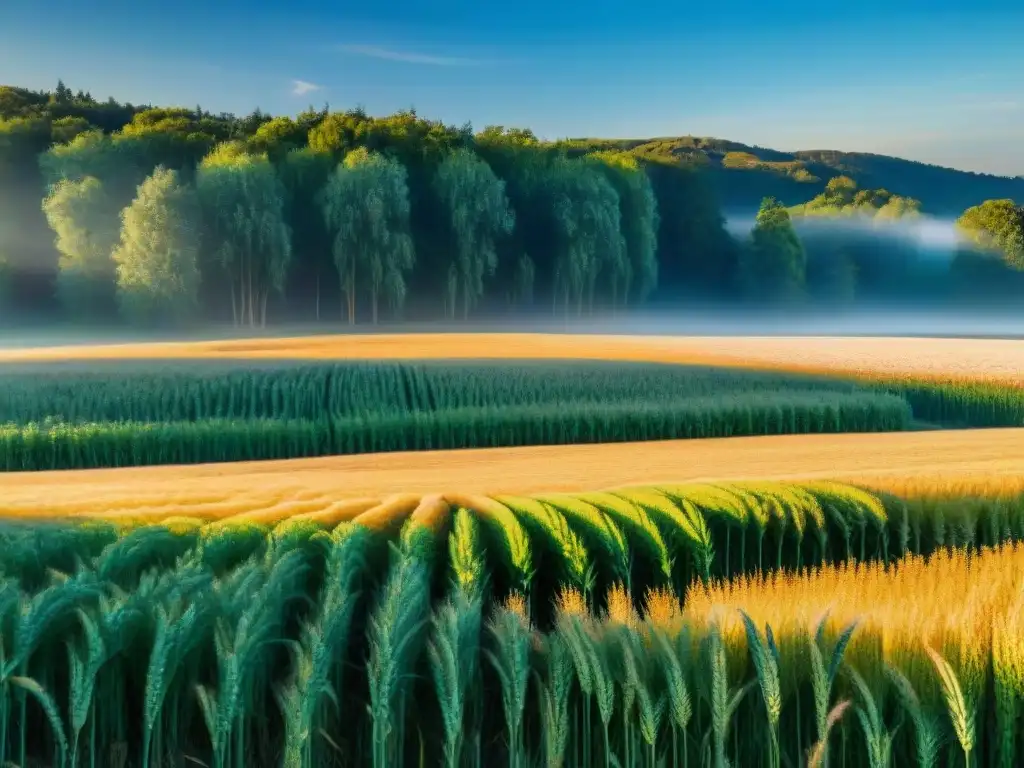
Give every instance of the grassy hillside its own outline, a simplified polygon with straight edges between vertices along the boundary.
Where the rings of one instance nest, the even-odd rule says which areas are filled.
[[[635,139],[572,139],[566,144],[581,149],[610,149],[629,150],[653,160],[704,167],[712,172],[722,204],[727,207],[755,208],[765,196],[775,196],[788,206],[805,202],[821,192],[829,179],[842,174],[853,178],[861,189],[885,189],[896,194],[921,200],[925,212],[937,215],[960,215],[966,208],[988,199],[1024,199],[1024,177],[1013,178],[966,172],[872,153],[850,153],[833,150],[809,150],[787,153],[715,138],[686,136],[671,138]]]

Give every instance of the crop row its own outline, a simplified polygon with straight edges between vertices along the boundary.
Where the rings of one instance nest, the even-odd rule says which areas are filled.
[[[795,392],[759,392],[685,399],[597,404],[587,402],[508,407],[466,408],[452,410],[369,415],[335,420],[214,420],[150,423],[116,422],[73,424],[48,422],[0,427],[0,469],[11,471],[51,470],[277,459],[393,451],[591,443],[782,434],[898,431],[910,426],[910,409],[902,399],[885,393]]]
[[[381,500],[358,499],[289,517],[281,510],[209,520],[185,516],[6,525],[0,543],[0,760],[67,765],[331,766],[470,765],[700,765],[801,763],[833,727],[832,753],[857,765],[947,765],[966,754],[970,764],[1018,764],[1017,697],[1024,675],[1013,663],[1021,617],[1015,603],[1024,562],[1024,500],[1018,489],[963,499],[887,494],[833,482],[785,484],[744,482],[512,497],[398,495]],[[824,568],[800,577],[780,576],[780,565]],[[939,552],[933,563],[901,558]],[[988,546],[1009,543],[1010,549],[985,555]],[[745,627],[739,607],[756,620]]]
[[[207,563],[218,570],[264,550],[268,542],[284,538],[305,540],[350,523],[392,538],[401,530],[406,540],[425,510],[445,518],[461,508],[482,526],[488,572],[497,589],[535,596],[539,611],[561,585],[568,584],[590,593],[621,582],[638,590],[673,585],[680,593],[692,581],[708,582],[744,574],[819,566],[851,559],[887,562],[909,555],[927,555],[939,549],[992,547],[1008,541],[1024,541],[1024,487],[1012,484],[965,488],[956,495],[934,491],[932,485],[880,490],[825,480],[796,482],[746,481],[635,487],[592,492],[486,496],[454,493],[424,497],[402,493],[385,498],[325,499],[279,503],[225,503],[120,509],[108,514],[102,506],[81,505],[77,523],[8,522],[0,531],[0,573],[19,580],[26,589],[41,582],[48,569],[67,570],[96,558],[112,544],[132,549],[143,568],[153,556],[165,564],[197,547],[207,551],[211,540],[240,549],[223,563]],[[170,541],[174,544],[166,558],[159,549]]]
[[[125,421],[147,423],[191,421],[269,419],[327,421],[358,416],[448,411],[462,409],[579,403],[678,402],[682,399],[760,392],[799,391],[858,392],[883,390],[908,400],[918,420],[957,426],[1015,426],[1024,424],[1024,388],[995,382],[928,379],[910,377],[818,375],[701,366],[568,360],[476,361],[440,360],[417,362],[361,362],[329,363],[246,361],[244,365],[228,361],[111,363],[11,366],[0,369],[0,423],[25,424],[49,419],[70,423]]]
[[[677,403],[684,399],[760,392],[817,391],[851,393],[865,390],[855,384],[816,377],[691,366],[574,361],[471,362],[465,361],[311,364],[247,362],[244,366],[227,362],[187,363],[183,365],[108,363],[89,368],[50,365],[9,368],[0,373],[0,423],[22,424],[50,419],[73,423],[126,421],[148,423],[189,421],[271,419],[314,421],[370,416],[556,404]]]

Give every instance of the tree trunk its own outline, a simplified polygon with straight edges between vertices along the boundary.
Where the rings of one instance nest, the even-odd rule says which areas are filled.
[[[354,290],[350,284],[345,286],[344,290],[345,300],[345,315],[348,325],[354,325],[355,309],[355,299]]]
[[[320,285],[320,272],[319,267],[317,267],[315,281],[315,318],[317,323],[319,323],[321,319],[320,312],[321,290]]]
[[[249,314],[249,324],[250,328],[255,327],[256,321],[255,294],[253,283],[253,273],[251,257],[248,272],[248,284],[249,306],[248,310]]]
[[[269,290],[264,289],[261,300],[260,319],[260,324],[261,328],[266,328],[266,318]]]
[[[244,325],[246,317],[246,300],[244,262],[242,266],[242,271],[239,276],[239,312],[238,325],[240,326]]]
[[[348,318],[348,325],[355,325],[355,312],[356,308],[355,283],[356,277],[355,268],[355,264],[351,263],[349,267],[349,273],[345,285],[345,290]]]

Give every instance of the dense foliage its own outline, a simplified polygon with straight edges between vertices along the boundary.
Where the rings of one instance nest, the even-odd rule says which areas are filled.
[[[983,247],[994,250],[1006,260],[1019,268],[1024,268],[1024,206],[1017,206],[1012,199],[990,200],[966,210],[958,221],[959,226],[977,239]]]
[[[351,111],[309,110],[293,117],[213,115],[201,109],[138,107],[72,93],[62,83],[52,94],[0,86],[0,307],[85,321],[217,321],[256,326],[271,321],[414,319],[547,311],[561,314],[626,309],[646,300],[719,300],[749,297],[750,262],[763,261],[762,238],[735,239],[724,228],[723,211],[753,211],[765,197],[801,205],[820,214],[868,207],[889,219],[920,210],[948,215],[991,198],[1023,197],[1017,181],[961,174],[910,164],[882,170],[886,159],[862,156],[804,159],[708,139],[539,142],[528,130],[488,127],[478,133],[421,118],[409,110],[382,119]],[[881,284],[896,293],[921,289],[920,259],[908,251],[912,269],[889,269],[881,258],[871,274],[841,258],[826,260],[826,275],[794,273],[800,296],[818,300],[877,294]],[[974,259],[943,287],[955,286],[1006,268],[1000,260]],[[958,206],[921,180],[936,172],[962,185]],[[760,287],[757,300],[791,297],[792,279]]]
[[[1015,765],[1020,756],[1015,591],[1020,545],[989,554],[980,550],[1024,538],[1024,502],[1018,485],[957,498],[938,488],[890,494],[831,482],[745,483],[626,488],[607,492],[488,498],[457,494],[355,501],[312,513],[240,511],[227,518],[188,517],[188,508],[151,509],[146,519],[95,520],[78,524],[10,523],[0,530],[0,611],[5,675],[0,693],[0,759],[53,765],[226,766],[577,765],[783,765],[948,765],[966,757],[970,764]],[[777,567],[824,567],[796,578],[764,576]],[[936,554],[931,563],[903,558]]]

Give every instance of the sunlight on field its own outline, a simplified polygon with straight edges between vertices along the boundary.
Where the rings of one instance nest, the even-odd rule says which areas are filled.
[[[872,374],[909,375],[1018,381],[1024,369],[1024,341],[979,339],[828,337],[714,337],[610,336],[539,334],[383,334],[379,335],[338,336],[36,348],[0,350],[0,362],[29,362],[113,359],[283,359],[398,359],[479,358],[483,359],[566,358],[749,366],[815,372],[831,371]]]
[[[0,517],[22,517],[108,514],[147,518],[198,514],[215,519],[254,511],[273,519],[328,510],[337,502],[359,498],[378,498],[397,493],[529,493],[541,491],[568,491],[701,480],[829,478],[862,480],[880,489],[907,489],[915,478],[966,489],[1005,476],[1024,476],[1024,429],[1001,429],[878,434],[816,435],[400,453],[280,461],[8,474],[1,478]]]

